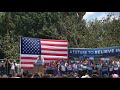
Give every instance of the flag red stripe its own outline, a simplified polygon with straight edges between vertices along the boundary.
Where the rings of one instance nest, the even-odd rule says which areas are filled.
[[[36,60],[38,58],[36,57],[31,57],[21,56],[21,59],[25,59]]]
[[[69,42],[66,40],[58,40],[46,39],[41,39],[41,41],[45,41],[54,42]]]
[[[58,58],[44,58],[44,60],[66,60],[68,59]]]
[[[21,62],[21,64],[34,64],[34,62]]]
[[[41,50],[45,50],[56,51],[69,51],[66,49],[60,49],[48,48],[41,48]]]
[[[49,53],[42,53],[42,55],[46,55],[57,56],[67,56],[67,54],[57,54],[53,53],[55,54]]]
[[[48,46],[58,46],[63,47],[67,47],[69,45],[65,45],[63,44],[64,45],[56,44],[45,44],[41,43],[41,45]]]
[[[21,67],[21,69],[28,70],[30,70],[34,68],[32,67]]]

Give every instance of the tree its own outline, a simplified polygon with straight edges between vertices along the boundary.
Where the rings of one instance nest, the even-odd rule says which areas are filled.
[[[1,17],[1,34],[0,34],[2,38],[0,42],[2,47],[2,51],[5,55],[5,57],[8,57],[16,59],[19,58],[19,46],[20,36],[30,37],[41,38],[64,39],[69,39],[69,40],[73,47],[74,43],[75,45],[75,46],[79,47],[79,43],[78,43],[76,35],[76,34],[80,31],[76,29],[78,29],[79,23],[77,22],[81,22],[82,18],[85,13],[85,12],[49,12],[5,12],[3,15],[2,19]],[[74,38],[71,42],[72,37],[74,37]],[[71,37],[70,35],[68,34],[71,34]],[[70,36],[70,40],[69,37],[69,35]],[[79,13],[79,17],[78,15]]]

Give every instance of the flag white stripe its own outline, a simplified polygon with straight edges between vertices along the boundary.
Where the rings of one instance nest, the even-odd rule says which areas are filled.
[[[56,60],[46,60],[43,62],[48,63],[54,61],[58,61]]]
[[[68,49],[68,47],[64,47],[52,46],[47,46],[41,45],[41,48],[49,48],[60,49]]]
[[[21,60],[21,62],[35,62],[35,60],[30,61],[28,60]],[[56,61],[58,60],[44,60],[44,62],[47,62]],[[31,65],[30,63],[29,65]]]
[[[35,62],[37,60],[29,60],[21,59],[21,62]]]
[[[68,44],[67,40],[66,42],[60,42],[48,41],[41,41],[42,44],[54,44],[58,45],[56,44],[63,45],[68,45]]]
[[[55,56],[45,55],[41,55],[45,58],[56,58],[60,59],[58,58],[62,59],[60,58],[67,59],[67,56]]]
[[[19,55],[22,57],[38,57],[40,55],[34,55],[24,54]]]
[[[33,64],[21,64],[21,67],[34,67]]]
[[[41,53],[45,53],[52,54],[68,54],[68,51],[55,51],[45,50],[41,50]]]

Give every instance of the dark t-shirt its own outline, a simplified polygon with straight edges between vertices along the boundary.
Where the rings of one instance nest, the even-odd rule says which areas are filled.
[[[6,67],[10,68],[11,66],[11,64],[9,63],[5,63],[5,67]]]
[[[0,68],[2,70],[6,67],[3,66],[3,64]]]
[[[104,72],[108,71],[108,67],[106,66],[105,66],[101,68],[102,72]]]
[[[87,70],[92,70],[92,66],[87,66]]]

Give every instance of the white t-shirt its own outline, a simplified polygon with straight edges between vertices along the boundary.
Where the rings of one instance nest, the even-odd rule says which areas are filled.
[[[118,67],[114,67],[114,70],[118,70]]]
[[[120,66],[120,64],[118,60],[117,64],[119,68]]]
[[[110,70],[108,71],[113,71],[113,67],[112,67],[108,69]]]
[[[118,68],[119,70],[118,65],[114,65],[114,70],[118,70]]]
[[[65,68],[65,66],[61,65],[61,70],[63,71],[67,70]]]
[[[16,70],[15,69],[16,63],[15,66],[13,62],[11,68],[12,70]]]
[[[68,63],[65,63],[65,67],[67,67]]]
[[[77,69],[77,65],[75,64],[73,64],[73,68],[76,69]]]

